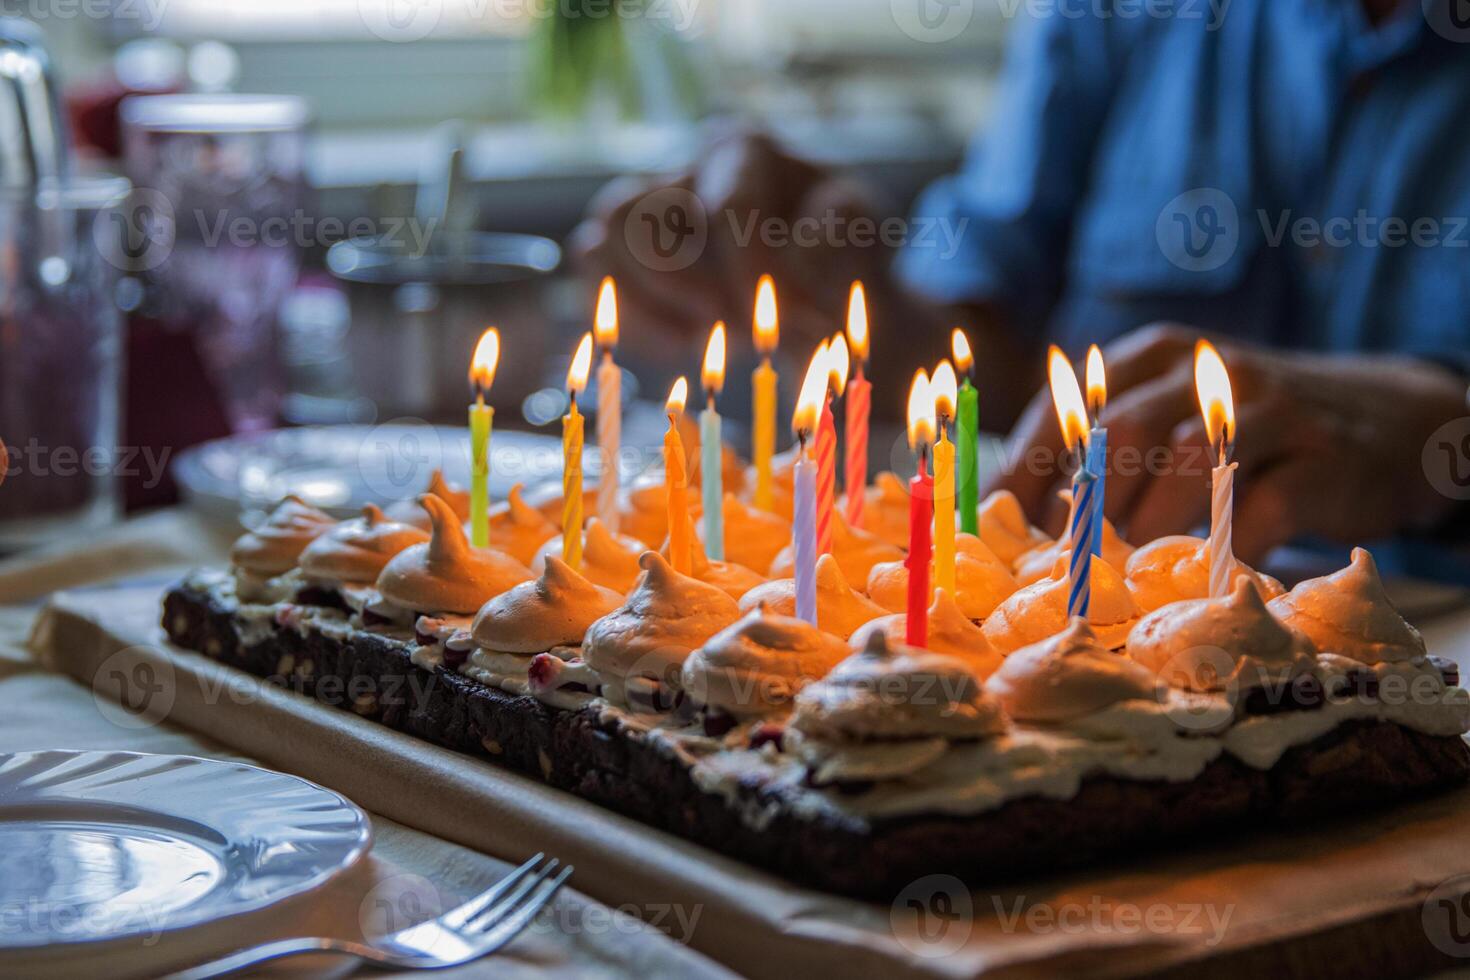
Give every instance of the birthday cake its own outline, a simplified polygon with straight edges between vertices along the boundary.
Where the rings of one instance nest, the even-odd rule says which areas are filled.
[[[229,568],[193,572],[165,595],[162,625],[176,644],[436,744],[488,759],[658,827],[805,883],[846,894],[887,898],[920,876],[942,872],[979,884],[1278,821],[1348,812],[1463,783],[1470,774],[1470,694],[1389,601],[1371,555],[1358,548],[1344,570],[1287,588],[1234,558],[1228,539],[1233,420],[1223,363],[1202,347],[1201,406],[1219,451],[1210,539],[1170,536],[1133,548],[1102,517],[1101,355],[1089,356],[1087,404],[1068,361],[1054,350],[1051,381],[1066,444],[1089,450],[1074,479],[1068,534],[1055,541],[1032,525],[1012,494],[975,499],[974,392],[948,364],[915,378],[908,409],[919,474],[907,485],[890,473],[865,486],[866,386],[859,371],[847,404],[847,497],[835,497],[835,425],[829,405],[851,368],[842,337],[820,347],[800,391],[792,453],[773,455],[774,375],[757,372],[757,450],[750,477],[720,442],[716,405],[725,333],[717,326],[706,362],[699,467],[688,467],[680,425],[685,379],[671,393],[663,472],[627,486],[599,485],[596,517],[583,520],[579,391],[591,367],[590,335],[572,360],[563,493],[530,505],[518,486],[493,510],[485,498],[488,366],[479,364],[471,422],[476,484],[466,493],[435,475],[419,498],[339,522],[293,498],[235,542]],[[598,422],[605,451],[618,428]],[[860,366],[866,332],[852,333]],[[599,375],[617,374],[606,351]]]
[[[1290,589],[1238,562],[1228,595],[1208,597],[1204,540],[1166,537],[1131,552],[1121,569],[1095,557],[1088,618],[1065,616],[1066,566],[1006,493],[979,503],[975,535],[960,533],[956,592],[934,591],[923,648],[909,645],[894,561],[878,561],[891,546],[863,528],[845,528],[816,566],[816,625],[794,616],[795,586],[776,546],[786,530],[735,492],[725,497],[727,527],[750,535],[745,553],[772,555],[772,575],[703,556],[678,572],[654,542],[589,527],[580,572],[562,559],[557,528],[516,493],[490,514],[490,538],[517,552],[472,548],[465,534],[465,495],[439,481],[414,506],[338,522],[294,499],[236,542],[230,569],[194,572],[166,595],[162,622],[174,643],[434,743],[492,760],[654,825],[806,883],[853,895],[887,897],[920,875],[942,871],[978,883],[1105,858],[1210,829],[1244,831],[1272,820],[1347,811],[1457,784],[1470,775],[1470,697],[1386,597],[1371,555],[1359,548],[1346,569]],[[893,522],[888,478],[872,487],[867,512],[874,528]],[[1019,571],[1050,552],[1052,569],[1026,586]],[[637,485],[622,494],[627,515],[642,506]],[[789,487],[792,472],[778,460],[775,481]]]

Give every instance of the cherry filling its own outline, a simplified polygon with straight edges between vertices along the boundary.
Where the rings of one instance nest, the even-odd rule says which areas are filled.
[[[706,708],[703,719],[703,730],[705,735],[711,737],[722,737],[733,729],[736,725],[736,719],[729,713],[712,708]]]
[[[387,617],[368,609],[364,609],[361,614],[363,624],[366,626],[387,625],[392,623],[391,619]]]
[[[452,648],[446,645],[443,649],[442,662],[446,667],[456,670],[468,660],[470,654],[470,650],[460,650]]]
[[[784,747],[784,727],[778,724],[767,722],[758,726],[751,734],[749,738],[749,748],[758,749],[767,744],[773,745],[777,751],[782,751]]]
[[[626,684],[625,690],[629,706],[638,711],[652,713],[662,713],[670,711],[681,703],[683,699],[682,692],[675,692],[655,679],[648,677],[629,678]]]
[[[1458,665],[1454,662],[1442,657],[1431,656],[1427,659],[1434,667],[1438,669],[1446,685],[1452,687],[1458,687],[1460,683],[1460,677]]]

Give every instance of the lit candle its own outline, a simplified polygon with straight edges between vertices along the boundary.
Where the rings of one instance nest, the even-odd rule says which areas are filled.
[[[1092,555],[1101,557],[1103,529],[1105,518],[1107,430],[1100,422],[1101,413],[1105,406],[1107,397],[1104,362],[1099,346],[1094,344],[1089,347],[1085,372],[1086,400],[1091,429],[1087,442],[1086,468],[1096,480],[1093,496],[1092,532],[1090,550]]]
[[[701,485],[706,555],[713,560],[723,560],[725,553],[721,445],[721,419],[716,409],[716,398],[722,389],[726,355],[726,330],[724,322],[717,322],[710,335],[702,368],[702,384],[706,398],[706,407],[700,414]]]
[[[829,383],[820,418],[816,442],[817,476],[817,545],[819,554],[832,552],[833,522],[835,516],[837,443],[835,422],[832,410],[832,400],[834,396],[840,397],[846,382],[849,366],[849,355],[845,338],[839,334],[826,344],[826,355]]]
[[[933,449],[935,586],[955,595],[956,568],[955,497],[956,493],[955,446],[947,437],[947,429],[954,418],[957,394],[957,381],[954,369],[949,360],[942,360],[935,370],[930,385],[935,404],[937,439]]]
[[[666,493],[669,528],[669,553],[671,566],[680,573],[689,574],[692,569],[692,526],[688,506],[688,479],[687,462],[682,440],[679,433],[679,421],[685,407],[688,387],[686,378],[680,376],[673,385],[666,402],[666,412],[669,424],[664,443],[664,458]]]
[[[934,484],[926,469],[927,452],[934,437],[935,417],[935,402],[927,374],[921,369],[916,374],[911,387],[907,409],[908,440],[911,450],[917,454],[918,462],[916,476],[910,481],[910,531],[909,550],[905,560],[909,575],[906,615],[906,644],[923,648],[928,639],[929,571],[932,549],[931,534]]]
[[[621,372],[615,363],[613,356],[618,340],[619,326],[615,286],[612,277],[605,277],[600,286],[594,321],[596,343],[602,352],[597,374],[598,401],[597,412],[597,434],[600,458],[600,470],[597,505],[599,519],[608,530],[615,534],[619,531],[620,515],[618,507],[620,435],[621,423]]]
[[[499,359],[500,341],[498,330],[492,326],[481,335],[473,354],[468,378],[476,400],[470,405],[468,417],[471,439],[471,540],[474,547],[488,547],[488,505],[489,448],[494,412],[493,407],[486,405],[485,400],[493,383]]]
[[[978,393],[973,384],[974,361],[968,339],[959,327],[952,331],[952,350],[955,367],[966,375],[957,393],[956,437],[958,462],[957,481],[961,531],[973,535],[978,535],[978,495],[979,481],[978,458]]]
[[[756,472],[755,505],[770,512],[774,507],[772,480],[772,461],[776,441],[777,373],[772,365],[772,355],[779,341],[779,318],[774,284],[770,275],[763,275],[758,282],[753,319],[753,336],[755,349],[761,356],[761,363],[752,375],[753,395],[753,436],[752,454]]]
[[[1211,527],[1209,541],[1209,593],[1213,598],[1229,595],[1233,577],[1234,559],[1232,547],[1233,501],[1233,480],[1236,463],[1232,461],[1236,430],[1232,388],[1224,363],[1216,349],[1208,341],[1200,340],[1196,347],[1195,362],[1195,379],[1198,399],[1210,444],[1217,449],[1218,463],[1212,472]]]
[[[1072,511],[1068,522],[1070,555],[1068,570],[1069,586],[1067,615],[1087,617],[1089,610],[1094,507],[1093,503],[1096,480],[1079,455],[1072,485]],[[1085,452],[1088,430],[1085,402],[1074,371],[1065,354],[1053,344],[1049,351],[1048,373],[1054,405],[1067,452]]]
[[[869,330],[865,294],[861,281],[851,285],[846,331],[854,364],[854,377],[848,384],[845,396],[845,417],[846,459],[844,484],[846,495],[846,520],[851,527],[861,527],[864,515],[866,482],[868,463],[869,423],[872,385],[865,379],[865,368],[869,354]]]
[[[562,528],[563,538],[563,559],[572,570],[580,571],[583,544],[582,535],[583,511],[583,480],[582,461],[584,438],[584,420],[577,407],[577,397],[585,389],[591,365],[593,337],[590,332],[583,335],[568,370],[567,385],[570,397],[569,411],[563,418],[564,471]]]
[[[793,430],[798,443],[798,455],[794,470],[793,535],[794,577],[796,608],[796,616],[812,625],[817,626],[816,593],[816,566],[817,550],[816,527],[817,494],[816,465],[808,450],[829,385],[828,369],[825,350],[820,348],[813,357],[801,387],[793,420]]]

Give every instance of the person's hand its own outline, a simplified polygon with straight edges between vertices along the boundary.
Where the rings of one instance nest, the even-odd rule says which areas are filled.
[[[1448,515],[1454,503],[1434,490],[1425,475],[1420,457],[1427,439],[1443,423],[1465,413],[1465,380],[1440,367],[1405,357],[1284,353],[1219,341],[1230,374],[1236,405],[1237,430],[1234,529],[1235,553],[1247,562],[1258,561],[1269,549],[1306,533],[1350,544],[1436,523]],[[1194,387],[1193,354],[1198,332],[1169,324],[1138,329],[1104,349],[1110,398],[1102,420],[1110,432],[1106,513],[1135,544],[1202,525],[1209,520],[1210,471],[1218,460],[1207,439]],[[1029,512],[1058,532],[1065,521],[1065,507],[1054,496],[1067,482],[1056,463],[1063,451],[1049,391],[1035,396],[1014,431],[1007,451],[1008,470],[996,483],[1015,492]]]
[[[891,250],[860,230],[878,226],[871,194],[859,185],[785,153],[765,136],[741,134],[716,141],[691,172],[663,181],[622,178],[605,187],[591,203],[589,216],[572,235],[572,254],[592,289],[604,274],[616,277],[623,319],[640,324],[638,336],[668,357],[670,343],[693,337],[701,344],[711,322],[724,318],[736,329],[747,329],[758,277],[769,272],[777,282],[782,332],[793,350],[811,346],[841,326],[850,281],[864,278],[871,293],[882,290]]]

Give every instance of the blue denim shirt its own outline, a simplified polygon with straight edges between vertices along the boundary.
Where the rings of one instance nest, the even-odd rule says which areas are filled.
[[[1225,0],[1221,16],[1204,0],[1172,0],[1173,16],[1147,16],[1148,4],[1058,0],[1057,13],[1024,21],[1014,29],[991,123],[973,147],[962,170],[927,189],[915,207],[916,217],[961,231],[958,251],[937,249],[926,235],[901,253],[898,270],[910,285],[942,302],[996,301],[1022,324],[1074,352],[1153,320],[1172,319],[1279,346],[1325,350],[1392,350],[1470,364],[1470,22],[1450,20],[1448,3],[1411,1],[1378,26],[1369,25],[1359,0]]]

